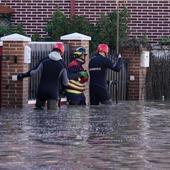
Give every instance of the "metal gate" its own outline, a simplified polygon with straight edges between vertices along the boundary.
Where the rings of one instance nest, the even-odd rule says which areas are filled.
[[[159,50],[152,50],[150,54],[150,66],[147,73],[146,82],[146,99],[149,100],[162,100],[167,99],[165,100],[170,100],[170,51],[166,50],[161,50],[161,49]]]
[[[30,69],[34,67],[38,64],[40,60],[48,56],[49,53],[52,49],[55,43],[56,42],[31,42],[29,45],[31,49],[31,60]],[[39,75],[34,76],[29,79],[29,92],[28,99],[31,100],[35,99],[36,97],[38,86],[40,79],[41,74],[37,74]],[[64,44],[65,48],[64,59],[65,63],[68,64],[69,60],[70,51],[69,46],[68,44]]]
[[[112,99],[112,100],[117,102],[119,100],[127,100],[127,96],[128,82],[128,64],[124,59],[123,64],[121,71],[118,73],[115,72],[111,70],[108,70],[108,87],[110,96]]]

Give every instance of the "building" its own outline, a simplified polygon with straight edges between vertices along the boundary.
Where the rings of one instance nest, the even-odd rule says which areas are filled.
[[[51,18],[52,15],[56,9],[62,10],[66,16],[70,17],[70,15],[80,15],[86,17],[90,21],[94,23],[97,21],[101,14],[106,14],[111,12],[117,8],[116,3],[117,0],[56,0],[0,0],[2,6],[3,5],[9,7],[15,11],[12,15],[12,23],[23,23],[24,29],[28,36],[30,36],[34,33],[38,33],[45,37],[46,33],[43,29]],[[146,34],[150,41],[154,43],[159,41],[161,37],[166,37],[170,35],[170,0],[119,0],[119,7],[120,11],[125,5],[127,7],[130,15],[128,25],[128,35],[131,37],[138,37],[142,36]]]

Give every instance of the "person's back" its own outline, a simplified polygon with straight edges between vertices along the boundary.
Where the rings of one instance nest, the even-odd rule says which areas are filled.
[[[106,58],[99,54],[97,54],[90,60],[89,64],[90,78],[90,83],[94,84],[98,85],[97,84],[101,86],[105,86],[106,84],[107,68],[106,61],[107,63],[107,58]]]
[[[40,92],[42,94],[39,96],[43,96],[41,95],[48,97],[48,99],[57,99],[59,94],[59,90],[60,76],[64,70],[64,66],[58,61],[53,60],[49,59],[42,62],[42,70],[40,82],[38,90],[38,96]]]
[[[25,73],[21,73],[17,75],[18,80],[22,80],[25,77],[30,77],[35,75],[39,72],[41,73],[40,84],[39,82],[38,90],[36,98],[36,105],[35,103],[36,109],[43,109],[45,105],[46,100],[47,102],[47,109],[55,109],[57,108],[56,103],[58,101],[59,97],[59,86],[63,85],[66,86],[68,85],[68,79],[67,74],[66,67],[63,61],[61,56],[64,54],[64,44],[60,42],[57,42],[54,46],[53,50],[50,52],[49,56],[45,58],[36,66],[27,72]]]
[[[107,57],[109,52],[109,46],[108,48],[107,44],[99,44],[97,48],[97,53],[90,59],[89,64],[90,82],[90,104],[93,105],[98,105],[99,103],[106,104],[110,104],[112,103],[109,96],[107,89],[107,69],[110,69],[114,71],[119,72],[121,68],[122,62],[122,60],[120,59],[115,63],[114,63]]]

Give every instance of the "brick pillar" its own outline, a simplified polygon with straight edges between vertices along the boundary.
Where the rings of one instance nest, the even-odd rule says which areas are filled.
[[[78,33],[71,33],[73,34],[69,34],[67,35],[61,36],[61,39],[64,43],[69,44],[70,48],[71,48],[71,52],[74,52],[76,48],[81,46],[85,48],[86,49],[88,54],[86,59],[86,63],[82,66],[88,71],[89,55],[89,42],[91,39],[91,37]],[[86,103],[89,104],[89,81],[86,85],[86,89],[85,93],[86,99]],[[68,57],[70,57],[69,55]]]
[[[28,79],[24,79],[23,81],[16,81],[16,74],[28,71],[28,64],[24,64],[24,48],[31,40],[30,38],[17,34],[13,34],[11,35],[0,38],[3,42],[3,51],[2,64],[2,68],[1,72],[2,72],[1,93],[2,97],[1,102],[1,107],[21,107],[27,105],[28,101]]]
[[[3,45],[1,41],[0,44],[0,90],[1,88],[1,76],[2,76],[1,72],[1,68],[2,56],[2,51]],[[0,92],[0,106],[1,104],[1,99],[2,95],[1,94],[1,89]]]
[[[122,54],[123,58],[127,60],[128,62],[128,72],[129,76],[128,87],[128,100],[144,100],[145,98],[145,82],[146,77],[147,69],[146,67],[142,67],[140,63],[141,63],[141,52],[140,50],[136,50],[129,48],[125,49],[124,49]]]

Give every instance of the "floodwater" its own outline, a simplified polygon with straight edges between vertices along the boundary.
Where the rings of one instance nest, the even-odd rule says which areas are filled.
[[[170,169],[170,103],[160,102],[146,102],[142,103],[136,102],[121,102],[112,106],[95,106],[91,107],[73,106],[64,106],[58,111],[34,111],[31,106],[23,109],[1,109],[0,114],[0,170],[146,170],[166,170]]]

